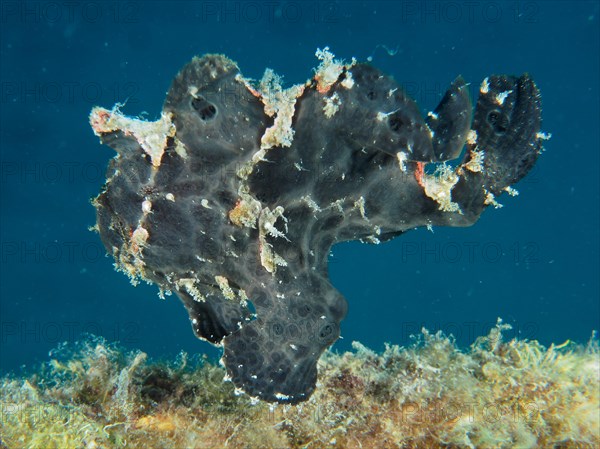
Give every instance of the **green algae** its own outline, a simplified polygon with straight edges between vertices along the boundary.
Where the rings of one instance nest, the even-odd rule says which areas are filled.
[[[423,331],[409,347],[388,346],[380,355],[355,342],[354,351],[341,354],[329,352],[321,360],[317,390],[308,402],[295,406],[272,405],[238,394],[230,382],[223,382],[225,370],[200,357],[190,359],[184,353],[171,363],[149,361],[143,352],[128,352],[99,338],[91,338],[72,347],[64,346],[51,353],[51,360],[28,378],[9,376],[0,380],[0,448],[14,449],[205,448],[547,448],[596,448],[600,443],[600,352],[596,337],[585,346],[568,343],[547,348],[534,341],[502,339],[502,333],[509,327],[500,322],[488,335],[478,339],[466,352],[458,349],[452,338]]]

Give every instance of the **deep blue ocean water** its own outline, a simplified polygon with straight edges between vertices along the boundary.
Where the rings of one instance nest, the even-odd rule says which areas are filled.
[[[110,108],[117,102],[125,102],[124,113],[157,118],[173,76],[195,55],[219,52],[237,61],[246,77],[260,78],[266,66],[285,76],[287,84],[303,82],[317,64],[315,50],[328,45],[338,58],[367,60],[395,77],[418,102],[424,113],[433,109],[452,80],[461,73],[476,94],[480,81],[491,73],[531,74],[540,88],[543,101],[543,131],[553,134],[533,171],[517,185],[519,197],[501,196],[502,209],[488,209],[474,227],[419,229],[380,246],[355,243],[334,246],[330,264],[331,280],[349,301],[349,314],[342,324],[342,337],[334,348],[346,351],[354,339],[378,350],[387,342],[405,345],[422,327],[452,333],[464,348],[501,318],[514,327],[508,335],[537,340],[547,345],[569,339],[584,343],[600,325],[599,296],[599,5],[597,1],[345,2],[330,1],[204,2],[59,2],[0,2],[0,124],[1,179],[0,364],[2,373],[47,360],[49,351],[63,341],[75,342],[90,332],[155,356],[172,358],[179,352],[218,354],[193,336],[186,312],[174,295],[160,301],[155,286],[132,287],[125,276],[115,271],[96,234],[87,230],[95,221],[95,211],[88,201],[100,191],[107,162],[115,154],[91,132],[87,116],[95,104]]]

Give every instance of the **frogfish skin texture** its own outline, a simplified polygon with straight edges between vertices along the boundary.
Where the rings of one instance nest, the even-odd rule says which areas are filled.
[[[340,336],[340,324],[347,311],[347,302],[328,280],[327,261],[332,244],[345,241],[383,242],[419,226],[470,226],[488,205],[498,205],[496,198],[530,171],[542,149],[540,93],[530,76],[490,76],[482,82],[474,111],[465,82],[459,77],[452,83],[437,108],[424,119],[417,105],[393,79],[368,64],[338,61],[327,49],[316,52],[322,62],[308,82],[284,88],[280,77],[268,69],[260,83],[243,78],[236,64],[221,54],[194,58],[175,78],[165,100],[160,118],[155,122],[124,116],[116,105],[112,110],[95,107],[89,118],[95,134],[118,153],[110,162],[105,186],[93,202],[97,210],[97,231],[117,266],[135,282],[143,280],[157,284],[161,293],[175,292],[187,309],[195,335],[223,348],[222,361],[233,384],[250,395],[271,402],[296,403],[308,399],[316,386],[318,358]],[[451,166],[443,161],[461,158]]]

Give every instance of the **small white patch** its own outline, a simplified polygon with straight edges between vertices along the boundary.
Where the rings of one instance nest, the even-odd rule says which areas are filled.
[[[343,69],[343,66],[341,62],[334,59],[334,54],[329,51],[329,47],[325,47],[323,50],[317,49],[315,56],[322,62],[316,70],[315,78],[318,78],[319,90],[322,91],[326,91],[337,80]]]
[[[451,192],[453,188],[458,181],[459,177],[451,166],[444,164],[438,165],[434,174],[424,174],[422,180],[425,193],[427,196],[437,202],[439,206],[439,210],[447,212],[457,212],[462,214],[458,203],[453,202]]]
[[[284,222],[285,232],[287,232],[287,220],[283,214],[285,208],[278,206],[272,211],[267,207],[262,210],[259,217],[259,247],[261,262],[262,266],[269,272],[274,274],[276,270],[277,266],[287,266],[287,262],[279,255],[273,251],[272,246],[266,241],[267,236],[278,238],[283,238],[289,241],[283,232],[279,230],[275,227],[275,223],[280,217]]]
[[[466,168],[472,172],[476,173],[479,172],[483,172],[484,167],[484,163],[485,153],[482,151],[478,151],[472,150],[470,153],[470,159],[465,165]]]
[[[331,203],[330,206],[332,208],[343,214],[344,214],[343,204],[345,200],[345,198],[341,198]]]
[[[494,194],[486,190],[486,197],[484,203],[486,205],[492,205],[495,209],[501,208],[504,206],[496,201]]]
[[[152,207],[152,203],[148,200],[146,200],[142,202],[142,210],[145,215],[151,213]]]
[[[346,72],[345,77],[345,79],[340,83],[342,87],[346,88],[347,89],[351,89],[354,85],[354,81],[351,72]]]
[[[188,156],[186,147],[185,146],[179,139],[175,138],[175,152],[183,159],[187,159]]]
[[[338,79],[345,68],[346,70],[346,79],[340,84],[347,89],[353,87],[354,82],[348,69],[357,63],[353,57],[351,64],[347,64],[340,60],[334,59],[334,54],[329,51],[329,47],[326,47],[322,50],[317,48],[315,55],[321,62],[319,66],[315,70],[315,79],[317,82],[317,90],[321,93],[327,92],[330,88]]]
[[[539,132],[536,135],[537,138],[540,139],[545,140],[549,140],[552,136],[552,134],[551,133]]]
[[[365,207],[365,200],[363,196],[360,196],[358,200],[354,202],[354,207],[359,210],[360,214],[362,218],[368,220],[366,216]]]
[[[498,105],[503,105],[504,102],[510,93],[512,93],[512,90],[508,90],[510,91],[507,91],[497,94],[495,100]]]
[[[399,167],[402,172],[406,172],[406,166],[407,154],[401,151],[396,154],[398,162]]]
[[[472,145],[476,145],[478,136],[476,131],[471,129],[468,134],[467,137],[467,144]]]
[[[325,106],[323,108],[324,113],[327,118],[333,117],[339,109],[341,101],[336,91],[331,97],[324,97]]]
[[[304,92],[305,85],[295,85],[283,90],[282,85],[282,78],[270,69],[266,69],[260,84],[260,93],[264,106],[265,113],[269,116],[274,118],[274,122],[272,126],[266,129],[261,139],[261,150],[266,150],[276,146],[288,147],[292,144],[294,133],[292,126],[292,121],[295,111],[296,99]]]
[[[188,292],[196,302],[205,302],[206,300],[204,296],[200,292],[196,285],[197,280],[193,278],[183,278],[176,280],[175,285],[178,291],[182,289]]]
[[[400,108],[390,112],[384,113],[386,112],[378,112],[376,118],[379,121],[383,121],[387,120],[388,116],[400,110]],[[375,144],[375,141],[374,142]]]
[[[322,210],[321,209],[318,204],[314,201],[310,195],[306,195],[301,198],[309,207],[313,212],[319,212]]]
[[[372,235],[368,235],[370,236],[365,237],[364,241],[373,244],[379,244],[381,243],[379,239],[376,237]]]
[[[489,91],[489,79],[487,76],[483,81],[480,87],[480,93],[483,94],[487,94]]]
[[[129,136],[135,138],[138,143],[147,155],[150,156],[152,165],[156,168],[160,166],[161,160],[164,152],[167,146],[167,141],[169,137],[174,137],[176,132],[175,126],[172,122],[172,114],[163,112],[159,120],[152,122],[126,116],[121,113],[119,109],[122,105],[118,103],[110,111],[99,107],[94,107],[91,112],[90,117],[90,123],[96,135],[101,136],[106,133],[120,131]]]
[[[175,198],[173,194],[171,193],[167,193],[165,196],[166,199],[170,201],[175,202]]]
[[[209,203],[207,199],[203,199],[201,200],[201,204],[204,208],[211,209],[213,208],[209,205]]]
[[[425,126],[426,126],[428,131],[431,138],[433,138],[435,133],[434,132],[429,126],[429,124],[428,126],[426,122]]]
[[[214,278],[218,285],[223,295],[226,299],[233,300],[237,297],[236,296],[234,292],[230,286],[227,278],[223,276],[215,276]]]

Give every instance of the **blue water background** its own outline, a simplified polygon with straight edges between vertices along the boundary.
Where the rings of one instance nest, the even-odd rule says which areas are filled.
[[[246,77],[260,78],[266,66],[285,76],[287,84],[303,82],[317,64],[314,51],[327,45],[340,58],[372,59],[374,64],[394,77],[415,97],[424,113],[433,109],[452,80],[461,73],[476,96],[480,81],[491,73],[532,74],[543,95],[543,131],[553,134],[531,175],[517,185],[519,197],[501,196],[502,209],[488,209],[472,228],[419,229],[382,245],[351,243],[334,247],[330,267],[331,282],[346,296],[350,308],[336,349],[347,350],[355,339],[379,351],[386,341],[404,345],[423,327],[452,333],[463,348],[489,329],[500,316],[515,329],[508,335],[538,340],[546,345],[571,340],[584,343],[599,326],[599,11],[598,2],[373,2],[72,2],[1,2],[1,193],[0,364],[2,373],[48,359],[48,351],[63,341],[75,342],[87,331],[158,357],[172,358],[179,352],[218,354],[193,336],[186,313],[175,295],[160,301],[155,285],[132,287],[125,276],[114,271],[111,258],[105,257],[99,238],[87,228],[95,223],[95,212],[88,201],[100,191],[106,164],[115,153],[92,134],[87,117],[94,104],[109,108],[124,101],[124,113],[156,118],[174,74],[195,55],[211,52],[224,53],[237,62]]]

